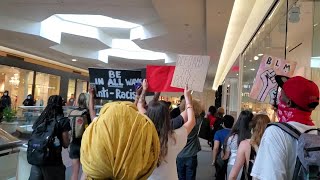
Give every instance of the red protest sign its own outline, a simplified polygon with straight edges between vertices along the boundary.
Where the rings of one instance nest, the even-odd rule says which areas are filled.
[[[183,92],[183,89],[179,88],[171,87],[171,83],[173,76],[175,68],[175,66],[152,66],[148,65],[147,68],[146,73],[147,75],[146,76],[148,83],[149,86],[148,89],[149,92]]]

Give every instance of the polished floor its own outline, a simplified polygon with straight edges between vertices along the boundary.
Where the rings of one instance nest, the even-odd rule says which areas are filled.
[[[212,157],[212,153],[211,148],[207,145],[207,141],[203,140],[200,139],[202,149],[203,150],[198,153],[198,163],[197,176],[197,180],[213,180],[214,178],[214,168],[215,167],[211,166]],[[68,157],[68,152],[66,151],[64,151],[64,159],[68,159],[63,162],[66,164],[67,168],[66,176],[66,180],[68,180],[70,179],[71,171],[71,162]]]

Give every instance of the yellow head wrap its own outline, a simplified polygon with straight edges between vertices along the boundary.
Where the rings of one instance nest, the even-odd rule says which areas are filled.
[[[105,105],[101,110],[98,119],[90,124],[86,130],[82,138],[81,151],[81,162],[83,166],[83,170],[87,175],[89,179],[147,179],[155,168],[157,164],[160,150],[160,144],[157,132],[151,120],[146,116],[138,112],[136,107],[131,102],[113,102]]]

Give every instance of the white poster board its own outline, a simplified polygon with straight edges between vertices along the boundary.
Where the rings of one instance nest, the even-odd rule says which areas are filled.
[[[172,87],[185,88],[186,84],[188,84],[189,89],[199,92],[203,92],[204,85],[207,73],[210,60],[209,56],[187,55],[179,55],[177,59],[176,66],[171,84]]]

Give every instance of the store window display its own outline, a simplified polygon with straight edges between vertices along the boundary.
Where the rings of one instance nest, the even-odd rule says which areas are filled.
[[[33,75],[34,75],[33,71],[30,71],[18,68],[1,65],[0,66],[0,93],[1,97],[3,95],[5,90],[6,90],[10,93],[11,101],[11,107],[15,109],[19,106],[23,105],[23,101],[24,101],[28,94],[32,94]]]
[[[60,89],[60,77],[58,76],[53,75],[44,73],[37,72],[36,75],[35,89],[35,93],[36,101],[43,102],[43,106],[46,106],[47,102],[47,99],[52,95],[59,95]]]
[[[72,99],[74,100],[74,95],[76,91],[76,80],[74,79],[69,79],[68,86],[67,103],[68,101],[67,105],[71,104],[69,102],[70,99]],[[75,102],[72,102],[72,106],[73,104]]]

